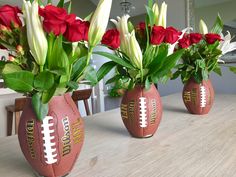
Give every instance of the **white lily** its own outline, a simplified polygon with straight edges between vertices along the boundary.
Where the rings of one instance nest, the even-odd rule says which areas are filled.
[[[236,42],[232,42],[231,44],[232,37],[231,39],[231,35],[229,31],[227,31],[227,35],[225,36],[222,35],[222,41],[220,41],[220,44],[218,48],[222,51],[222,55],[224,55],[229,52],[231,52],[235,50],[236,50]]]
[[[121,50],[125,52],[126,53],[125,51],[127,51],[127,48],[126,35],[130,34],[129,33],[128,24],[128,20],[130,16],[129,15],[125,15],[123,16],[120,18],[121,17],[117,17],[117,21],[113,19],[110,20],[115,24],[117,29],[120,33],[120,38],[121,44],[120,46]]]
[[[199,23],[199,32],[202,34],[207,34],[208,32],[208,28],[205,22],[201,19]]]
[[[160,26],[164,26],[162,27],[166,28],[167,20],[167,5],[164,1],[161,6],[161,8],[159,17],[157,25]]]
[[[96,10],[95,11],[91,20],[90,26],[88,34],[88,38],[89,44],[91,47],[95,47],[101,40],[106,30],[108,23],[111,9],[112,1],[113,0],[100,0]]]
[[[46,59],[48,48],[48,44],[46,36],[43,30],[43,27],[38,14],[38,3],[39,2],[35,1],[31,4],[30,1],[27,1],[23,0],[24,14],[26,22],[27,32],[27,36],[30,49],[33,56],[38,65],[40,65],[40,69],[41,68],[44,66]]]
[[[159,8],[157,3],[154,3],[152,9],[152,10],[154,14],[154,24],[157,25],[158,24],[159,14]]]
[[[127,55],[130,59],[131,63],[137,67],[137,68],[141,69],[142,67],[142,61],[143,57],[141,49],[139,44],[135,36],[135,31],[132,31],[131,34],[126,35],[126,41],[128,46],[127,46],[128,48]]]

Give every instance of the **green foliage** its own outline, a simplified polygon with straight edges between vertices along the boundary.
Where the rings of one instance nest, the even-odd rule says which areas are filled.
[[[98,81],[97,78],[97,74],[95,70],[92,66],[88,66],[85,71],[84,73],[86,81],[87,80],[91,82],[89,83],[93,86],[96,85]]]
[[[105,75],[107,75],[116,65],[116,63],[112,61],[111,61],[109,62],[108,62],[102,65],[100,68],[97,73],[98,83],[103,77],[104,79]]]
[[[125,58],[122,58],[113,54],[104,52],[94,52],[94,54],[97,54],[105,57],[110,59],[114,62],[122,66],[130,69],[134,69],[134,67],[129,61],[125,60],[123,59]]]
[[[34,76],[31,72],[27,71],[19,71],[17,72],[16,72],[4,74],[3,75],[4,82],[7,87],[21,93],[29,92],[33,91],[33,88]]]
[[[215,33],[220,34],[222,32],[223,26],[224,25],[221,18],[219,14],[218,15],[214,24],[211,30],[211,33]]]
[[[35,77],[34,82],[34,87],[38,90],[49,90],[52,86],[53,88],[54,82],[54,78],[53,74],[47,71],[45,71],[40,73]]]
[[[41,100],[41,94],[39,93],[35,93],[37,94],[34,94],[32,98],[32,102],[33,108],[37,117],[39,121],[41,121],[47,116],[48,112],[48,104],[43,104]]]
[[[63,8],[64,6],[64,0],[60,0],[58,4],[57,3],[57,7],[59,7]]]
[[[231,71],[236,74],[236,67],[231,66],[230,68],[230,72]]]
[[[197,83],[201,83],[203,79],[204,80],[208,80],[210,72],[214,71],[215,72],[220,75],[221,75],[221,70],[218,63],[218,59],[222,52],[218,49],[219,43],[218,41],[213,44],[208,44],[204,41],[201,41],[201,42],[195,45],[190,46],[190,48],[185,50],[183,55],[182,56],[182,64],[176,66],[177,71],[172,75],[172,79],[176,79],[179,76],[181,76],[182,82],[185,83],[191,78],[194,78]]]

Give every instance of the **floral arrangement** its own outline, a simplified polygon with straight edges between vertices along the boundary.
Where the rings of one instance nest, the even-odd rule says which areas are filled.
[[[48,103],[54,95],[60,95],[78,88],[78,82],[84,78],[88,80],[93,84],[97,83],[96,76],[96,72],[89,64],[93,49],[101,40],[106,29],[108,23],[112,0],[100,0],[97,8],[92,17],[89,17],[83,20],[79,18],[74,14],[70,14],[70,7],[67,12],[64,8],[64,0],[60,0],[57,6],[52,5],[50,0],[45,6],[41,1],[27,1],[23,0],[23,10],[7,5],[0,7],[0,42],[1,46],[9,51],[10,55],[8,61],[0,61],[0,74],[3,78],[4,82],[7,87],[31,97],[35,113],[40,121],[48,114]]]
[[[190,33],[185,33],[183,38],[179,40],[178,46],[176,50],[180,50],[185,49],[184,53],[182,56],[182,62],[176,66],[177,70],[173,75],[172,79],[176,79],[179,76],[181,76],[182,82],[185,83],[192,78],[198,83],[200,83],[204,80],[209,80],[209,75],[212,71],[218,74],[218,75],[222,75],[221,70],[220,63],[224,63],[224,61],[220,60],[221,56],[236,49],[236,43],[230,43],[231,39],[231,35],[230,35],[229,31],[225,38],[222,33],[223,25],[221,18],[218,16],[210,32],[208,32],[208,28],[204,21],[200,19],[199,28],[199,33],[194,32]],[[235,70],[234,67],[230,67],[231,72]]]
[[[106,57],[112,60],[103,65],[99,70],[97,74],[99,80],[105,76],[112,68],[116,67],[118,72],[115,76],[107,81],[107,84],[116,82],[122,79],[124,84],[128,84],[128,88],[131,89],[138,84],[145,86],[146,89],[150,89],[150,84],[165,80],[170,77],[171,70],[176,64],[184,50],[174,51],[175,46],[182,37],[182,33],[173,27],[166,27],[167,5],[164,1],[159,10],[158,3],[153,3],[153,0],[148,1],[146,21],[141,23],[135,28],[129,20],[128,22],[129,16],[125,15],[117,20],[111,20],[116,25],[116,29],[111,29],[107,31],[103,37],[102,42],[103,45],[107,46],[114,51],[114,54],[103,52],[97,52],[95,53]]]

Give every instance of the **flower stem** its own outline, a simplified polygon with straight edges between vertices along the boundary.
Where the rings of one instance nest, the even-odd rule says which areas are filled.
[[[40,72],[43,72],[43,67],[45,66],[41,65],[40,66]]]
[[[143,67],[140,68],[141,80],[141,84],[143,84]]]

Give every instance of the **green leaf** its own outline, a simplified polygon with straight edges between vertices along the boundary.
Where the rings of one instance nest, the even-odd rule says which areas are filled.
[[[77,90],[79,86],[78,87],[78,83],[73,81],[69,81],[67,84],[67,86],[74,90]]]
[[[71,12],[72,6],[72,0],[70,0],[67,10],[68,14],[72,13]]]
[[[63,8],[64,6],[64,0],[60,0],[58,4],[57,3],[57,7]]]
[[[22,70],[21,67],[12,63],[9,63],[5,64],[5,65],[2,71],[3,74],[8,74],[20,71]]]
[[[49,52],[50,54],[48,56],[48,68],[51,70],[61,70],[61,72],[65,72],[62,74],[64,75],[68,74],[69,70],[69,60],[66,53],[63,48],[62,43],[62,35],[58,36],[60,37],[56,37],[56,39],[53,43],[53,38],[52,40],[50,36],[49,45]],[[52,42],[53,44],[50,43]]]
[[[16,72],[8,74],[4,74],[3,76],[5,85],[9,88],[14,90],[18,92],[24,93],[33,91],[33,88],[34,76],[31,72],[25,71],[19,71],[21,72]]]
[[[105,52],[94,52],[94,54],[100,55],[110,59],[116,63],[122,66],[130,69],[134,69],[134,68],[128,61],[124,60],[121,58],[113,54],[112,54]]]
[[[54,95],[58,86],[58,84],[54,84],[53,87],[43,92],[42,96],[42,100],[43,104],[45,104],[49,102],[50,100]]]
[[[88,16],[84,18],[84,21],[89,21],[90,22],[93,15],[93,12],[88,15]]]
[[[47,4],[51,4],[52,2],[52,0],[48,0],[47,3]]]
[[[174,80],[178,78],[181,73],[178,69],[174,74],[172,74],[171,80]]]
[[[108,74],[116,65],[116,63],[112,61],[110,61],[106,63],[101,66],[97,73],[97,75],[98,83],[102,78],[103,80],[104,76]]]
[[[153,9],[147,6],[145,6],[149,20],[149,22],[151,26],[151,28],[154,24],[154,12],[151,10]]]
[[[168,51],[168,47],[167,45],[163,45],[159,47],[158,54],[148,66],[149,70],[150,68],[150,73],[156,72],[157,71],[161,69],[164,64],[165,60],[167,60]]]
[[[219,14],[218,15],[214,24],[212,28],[211,33],[215,33],[220,34],[222,32],[223,28],[223,23],[221,18]]]
[[[222,76],[222,71],[221,71],[221,68],[218,66],[218,67],[216,67],[213,71],[220,76]],[[236,69],[236,68],[235,68]],[[236,70],[235,71],[236,71]]]
[[[84,76],[85,74],[85,79],[89,81],[91,82],[89,83],[93,86],[96,85],[98,81],[97,78],[97,74],[95,70],[92,66],[88,66],[85,71]]]
[[[107,80],[105,84],[108,85],[106,84],[110,84],[117,81],[123,77],[121,75],[117,75],[111,78],[112,79]]]
[[[148,7],[151,8],[152,8],[153,4],[153,0],[148,0]]]
[[[87,64],[87,56],[81,58],[75,62],[72,68],[71,79],[71,80],[76,82],[81,75],[82,75],[85,68]]]
[[[130,33],[134,30],[134,26],[133,25],[129,20],[128,25],[128,30]]]
[[[236,74],[236,67],[231,67],[233,66],[229,67],[230,71],[231,71]]]
[[[152,74],[159,78],[163,77],[165,75],[173,68],[174,68],[177,62],[180,58],[184,52],[183,48],[182,50],[180,50],[174,53],[173,54],[168,56],[164,61],[162,67],[160,68],[154,73]]]
[[[34,87],[40,90],[47,90],[51,88],[54,84],[54,77],[52,73],[45,71],[40,73],[35,77],[34,82]]]
[[[43,104],[41,100],[41,94],[39,93],[35,93],[37,94],[34,94],[32,98],[32,102],[33,108],[37,117],[39,121],[43,121],[43,119],[47,116],[48,112],[48,104]]]

